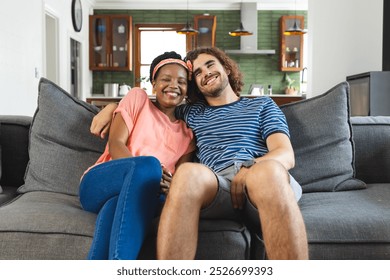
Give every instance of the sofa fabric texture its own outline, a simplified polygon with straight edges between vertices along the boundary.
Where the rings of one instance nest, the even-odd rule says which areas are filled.
[[[286,116],[290,131],[292,145],[295,153],[296,161],[295,168],[290,171],[293,176],[302,186],[303,192],[334,191],[342,191],[356,189],[361,189],[366,187],[365,183],[354,178],[354,146],[352,138],[352,130],[349,115],[349,85],[346,82],[339,84],[323,94],[297,103],[292,103],[282,106],[282,110]]]
[[[91,236],[94,230],[95,222],[95,214],[84,211],[80,208],[78,197],[59,193],[40,191],[34,191],[18,196],[14,201],[0,208],[2,217],[10,217],[0,219],[0,259],[85,259],[91,243]]]
[[[390,117],[349,117],[348,106],[348,84],[342,83],[324,94],[311,99],[282,106],[290,128],[291,139],[296,155],[296,167],[290,172],[302,184],[304,192],[299,204],[305,222],[308,238],[310,259],[390,259],[390,176],[389,172],[390,166]],[[0,199],[0,259],[85,259],[93,237],[96,215],[83,210],[80,205],[78,195],[79,178],[86,168],[94,162],[103,150],[105,143],[89,133],[90,122],[97,111],[95,107],[75,99],[48,80],[42,78],[39,88],[38,108],[33,119],[25,116],[0,116],[0,136],[2,176],[0,181],[3,189]],[[262,259],[266,255],[262,241],[243,224],[229,220],[201,220],[196,259]],[[158,218],[140,252],[139,259],[154,259]]]

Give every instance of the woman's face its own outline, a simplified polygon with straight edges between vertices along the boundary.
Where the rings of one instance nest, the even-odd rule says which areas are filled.
[[[167,107],[176,106],[182,102],[187,93],[187,88],[188,84],[187,73],[186,69],[182,66],[178,64],[167,64],[161,67],[158,72],[153,83],[153,89],[156,94],[157,102],[162,106]]]

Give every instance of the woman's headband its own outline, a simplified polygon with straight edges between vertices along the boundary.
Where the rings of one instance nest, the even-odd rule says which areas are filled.
[[[155,75],[158,70],[163,66],[169,64],[178,64],[184,67],[189,73],[188,78],[190,81],[192,74],[192,64],[189,62],[187,62],[187,63],[180,59],[177,59],[169,58],[161,61],[154,67],[152,74],[152,82],[154,81]]]

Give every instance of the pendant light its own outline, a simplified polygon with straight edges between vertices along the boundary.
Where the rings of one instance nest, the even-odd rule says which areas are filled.
[[[298,26],[296,16],[296,0],[295,1],[295,18],[294,23],[292,27],[290,27],[283,32],[283,34],[287,36],[294,35],[302,35],[306,33],[306,30],[304,30],[299,27]]]
[[[198,30],[193,29],[189,23],[188,16],[188,6],[189,8],[188,0],[187,1],[187,21],[185,27],[177,31],[175,31],[179,34],[191,35],[195,35],[198,34]]]
[[[233,37],[240,36],[244,36],[253,35],[253,33],[245,30],[243,26],[242,22],[240,22],[240,26],[239,28],[234,30],[234,31],[229,32],[229,35]]]
[[[243,26],[242,21],[240,21],[240,27],[230,32],[229,31],[229,35],[233,37],[240,36],[244,36],[253,35],[253,33],[246,30],[245,29]],[[242,2],[241,0],[240,9],[241,11]]]

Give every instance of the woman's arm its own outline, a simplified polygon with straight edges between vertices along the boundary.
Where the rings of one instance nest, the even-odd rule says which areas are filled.
[[[132,157],[132,155],[128,149],[127,144],[129,135],[129,131],[120,113],[117,113],[114,117],[111,126],[108,140],[109,152],[113,160],[114,159]]]
[[[101,110],[93,119],[90,128],[91,133],[104,139],[109,131],[113,114],[118,105],[115,103],[110,103]]]
[[[193,161],[195,152],[196,146],[195,138],[193,138],[190,143],[188,147],[187,151],[191,151],[186,154],[185,154],[179,158],[178,162],[176,163],[175,168],[176,170],[179,166],[179,165],[185,162],[191,162]]]

